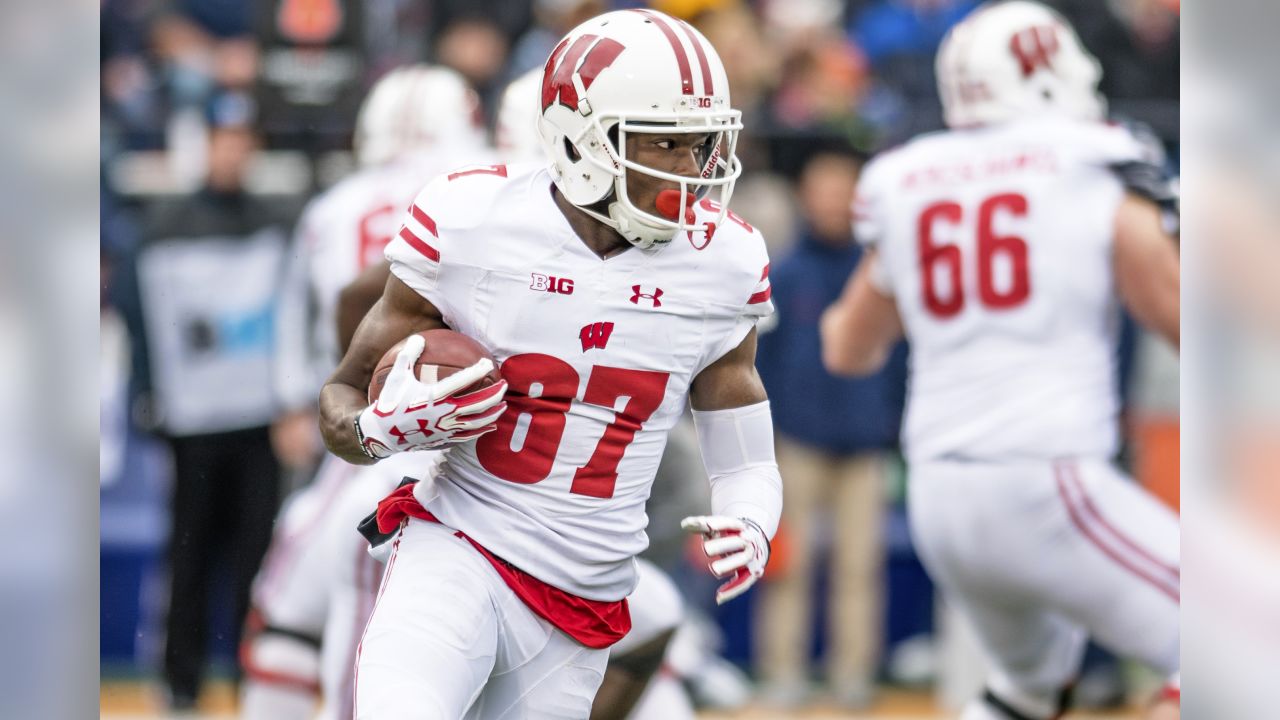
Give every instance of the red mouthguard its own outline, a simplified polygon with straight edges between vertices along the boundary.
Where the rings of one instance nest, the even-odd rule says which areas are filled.
[[[678,190],[667,189],[659,192],[655,202],[655,207],[659,214],[674,221],[680,216],[682,193]],[[695,201],[694,193],[688,192],[683,194],[684,204],[683,202],[684,220],[686,224],[693,224],[695,216],[692,207]]]

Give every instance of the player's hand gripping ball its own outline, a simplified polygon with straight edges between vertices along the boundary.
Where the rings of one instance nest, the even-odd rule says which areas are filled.
[[[449,444],[472,440],[494,429],[498,418],[507,407],[503,399],[508,384],[498,375],[493,357],[475,340],[450,330],[436,329],[413,334],[386,352],[376,368],[369,389],[370,405],[356,418],[356,433],[365,454],[374,459],[384,458],[396,452],[438,448]]]

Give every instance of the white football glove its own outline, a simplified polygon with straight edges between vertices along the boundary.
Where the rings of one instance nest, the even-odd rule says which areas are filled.
[[[714,559],[710,566],[711,572],[718,577],[733,576],[717,589],[716,604],[722,604],[746,591],[763,575],[770,551],[769,540],[763,531],[755,522],[742,518],[713,515],[686,517],[681,524],[682,530],[703,535],[703,549],[707,556]]]
[[[508,386],[505,380],[464,395],[453,395],[482,378],[494,368],[492,361],[486,358],[435,383],[423,383],[414,376],[413,368],[424,347],[425,341],[419,334],[409,338],[398,354],[377,400],[358,415],[355,424],[355,432],[365,454],[374,459],[384,458],[396,452],[437,448],[452,443],[468,441],[495,429],[495,423],[507,406],[502,400]]]

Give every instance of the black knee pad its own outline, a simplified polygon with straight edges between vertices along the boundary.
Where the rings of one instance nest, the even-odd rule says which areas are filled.
[[[1039,718],[1028,715],[1017,710],[994,694],[990,688],[985,688],[981,699],[985,704],[1006,716],[1011,720],[1055,720],[1061,717],[1070,707],[1074,685],[1068,685],[1061,690],[1057,702],[1057,708],[1053,715],[1047,718]]]
[[[674,629],[663,633],[651,640],[624,654],[610,657],[608,666],[623,671],[634,677],[641,678],[647,678],[653,675],[662,664],[667,646],[674,633]]]

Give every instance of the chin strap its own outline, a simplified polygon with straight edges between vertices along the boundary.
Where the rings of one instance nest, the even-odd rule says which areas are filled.
[[[656,245],[662,245],[671,242],[676,233],[666,228],[656,228],[646,225],[640,221],[628,216],[620,202],[615,201],[609,204],[610,218],[608,222],[621,235],[635,246],[641,249],[647,249]],[[661,233],[670,233],[664,237],[653,237]]]

